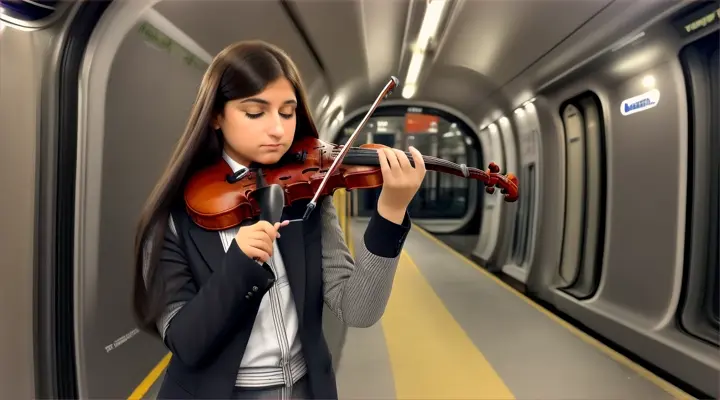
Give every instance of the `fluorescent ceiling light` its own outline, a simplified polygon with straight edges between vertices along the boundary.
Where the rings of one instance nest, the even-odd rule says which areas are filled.
[[[410,84],[405,84],[401,93],[403,98],[408,99],[412,97],[415,93],[417,88],[415,84],[414,83]]]
[[[430,41],[436,34],[438,29],[441,18],[447,2],[446,0],[430,0],[427,6],[416,44],[417,51],[424,52],[427,48]]]
[[[642,85],[646,88],[653,88],[655,87],[656,81],[655,77],[652,75],[646,75],[642,80]]]
[[[416,84],[418,80],[424,59],[424,55],[421,53],[413,53],[408,69],[406,79],[405,78],[406,85],[411,84]]]
[[[409,64],[402,95],[404,98],[408,99],[416,93],[419,76],[421,71],[426,52],[431,40],[436,34],[448,0],[430,0],[427,5],[421,27],[416,41],[413,47],[411,59]]]

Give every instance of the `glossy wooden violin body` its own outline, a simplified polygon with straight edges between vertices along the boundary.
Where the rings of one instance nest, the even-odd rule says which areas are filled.
[[[229,228],[260,214],[260,205],[255,195],[259,173],[268,185],[277,184],[283,187],[286,205],[296,201],[310,199],[317,194],[321,196],[330,195],[339,188],[350,190],[382,187],[383,181],[377,150],[384,145],[366,144],[350,148],[339,168],[328,178],[327,183],[322,189],[320,187],[333,162],[344,146],[327,143],[313,137],[306,137],[297,141],[277,165],[254,169],[245,169],[234,173],[223,159],[193,176],[186,186],[185,200],[188,211],[197,224],[209,230],[221,230]],[[493,193],[496,187],[500,189],[506,202],[515,202],[518,197],[517,178],[512,173],[505,176],[499,173],[499,167],[491,162],[487,171],[456,164],[436,157],[423,156],[426,170],[439,172],[481,181],[485,184],[487,193]],[[406,153],[411,164],[414,165],[412,154]]]
[[[352,143],[382,100],[387,97],[398,84],[397,78],[392,77],[344,146],[324,142],[313,136],[305,137],[296,141],[277,164],[233,172],[223,158],[192,176],[186,185],[184,197],[187,211],[196,224],[208,230],[223,230],[236,226],[245,220],[266,214],[264,219],[279,219],[278,209],[297,201],[311,199],[302,218],[306,220],[315,207],[320,196],[330,195],[339,188],[350,190],[382,187],[383,181],[377,149],[386,146],[375,144],[364,144],[358,147],[352,147]],[[506,202],[515,202],[518,197],[518,180],[513,174],[503,175],[499,173],[500,168],[494,163],[490,163],[487,171],[456,164],[436,157],[422,156],[427,170],[450,174],[483,182],[487,193],[494,193],[495,188],[500,188]],[[414,166],[412,155],[406,152],[410,163]]]

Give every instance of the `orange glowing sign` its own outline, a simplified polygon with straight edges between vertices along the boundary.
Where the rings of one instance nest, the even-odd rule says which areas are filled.
[[[438,116],[415,113],[407,113],[405,116],[405,130],[406,134],[416,134],[437,133],[439,118]]]

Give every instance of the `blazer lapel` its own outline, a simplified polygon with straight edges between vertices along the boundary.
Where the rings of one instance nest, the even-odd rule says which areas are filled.
[[[280,229],[281,237],[277,239],[279,248],[282,255],[291,289],[296,306],[300,323],[303,321],[306,286],[306,273],[305,254],[304,231],[302,222],[294,222]],[[214,271],[221,263],[225,254],[219,232],[207,230],[191,223],[189,229],[190,237],[210,270]],[[293,212],[289,210],[283,213],[283,220],[296,218]]]
[[[286,271],[295,303],[298,315],[298,319],[302,325],[304,310],[304,306],[306,287],[306,279],[305,248],[302,222],[294,222],[280,229],[281,237],[277,239],[279,248],[283,258]],[[283,212],[283,220],[292,218],[294,217]]]
[[[219,266],[225,256],[225,252],[221,241],[219,231],[214,231],[206,230],[195,224],[190,223],[189,233],[194,243],[202,257],[211,271],[215,270],[216,266]]]

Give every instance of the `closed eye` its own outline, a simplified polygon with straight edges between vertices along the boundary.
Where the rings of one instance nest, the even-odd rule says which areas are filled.
[[[246,116],[251,119],[255,119],[259,118],[263,116],[264,112],[259,112],[261,113],[254,113],[256,114],[250,113],[246,113]],[[294,113],[287,114],[283,113],[279,113],[279,114],[282,118],[289,119],[293,118],[294,114]]]

